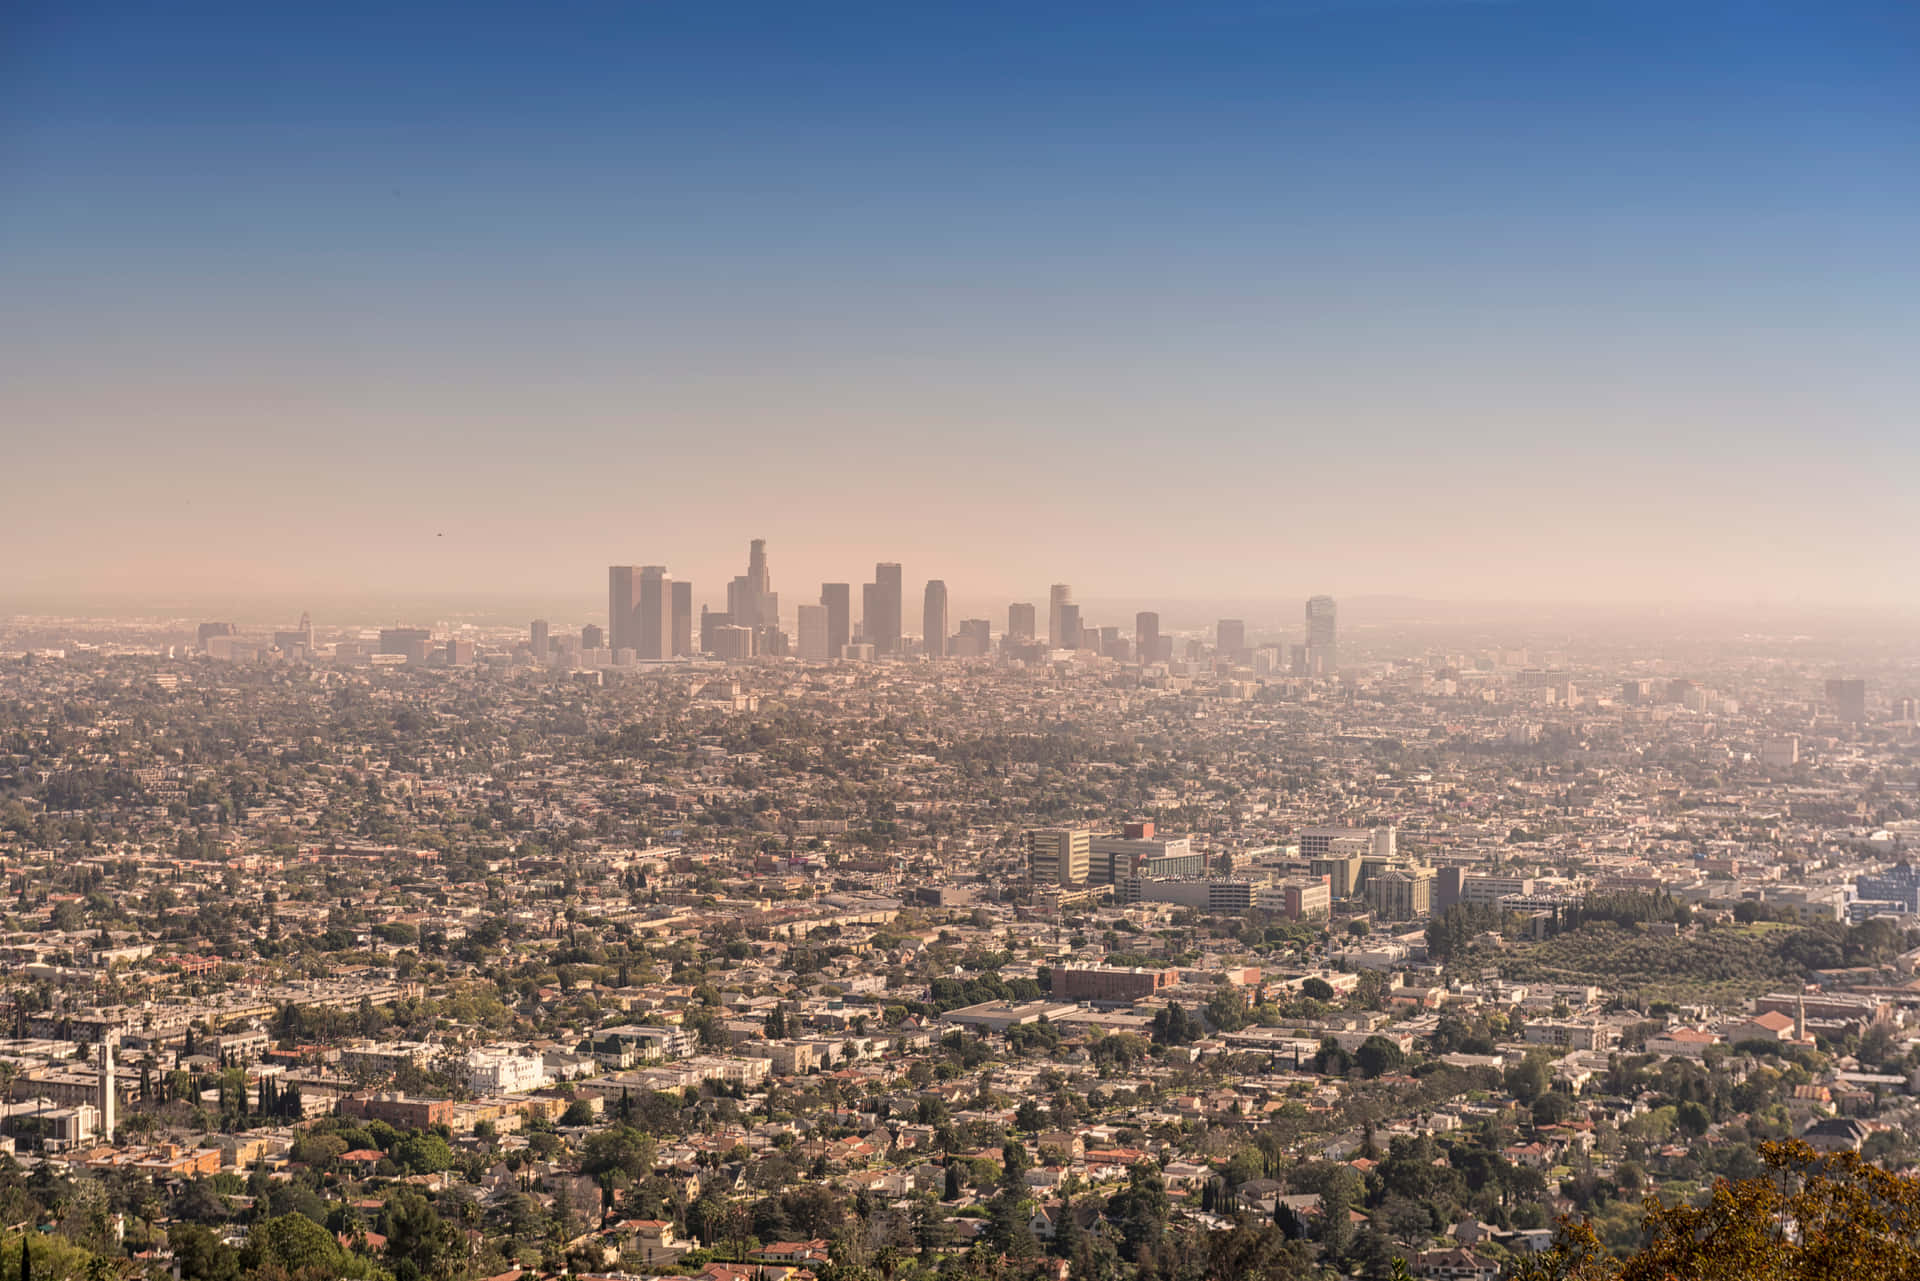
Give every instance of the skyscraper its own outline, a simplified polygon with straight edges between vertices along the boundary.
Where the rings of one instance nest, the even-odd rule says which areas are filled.
[[[1035,639],[1036,617],[1035,606],[1031,603],[1014,603],[1009,606],[1007,630],[1007,636],[1010,642],[1030,642]]]
[[[670,639],[672,656],[689,656],[694,653],[693,636],[692,586],[690,582],[677,580],[672,582]]]
[[[1219,619],[1216,625],[1216,653],[1222,657],[1233,659],[1246,649],[1244,620],[1235,619]]]
[[[961,621],[956,634],[958,645],[953,657],[983,657],[991,654],[991,643],[990,622],[984,618]]]
[[[637,649],[637,624],[636,609],[639,601],[641,568],[636,566],[610,566],[609,571],[609,616],[608,631],[609,647],[613,649]]]
[[[1827,702],[1838,719],[1846,723],[1861,724],[1866,722],[1866,682],[1861,679],[1830,679],[1825,682],[1825,694]]]
[[[764,538],[750,541],[749,567],[746,574],[732,579],[728,591],[728,612],[734,624],[757,630],[777,630],[779,623],[778,596],[772,591]]]
[[[830,611],[828,606],[801,604],[796,610],[797,654],[800,659],[806,661],[824,661],[833,656],[830,647]]]
[[[899,652],[902,632],[902,569],[898,563],[878,563],[876,567],[872,593],[865,601],[866,608],[863,614],[864,641],[874,646],[875,654],[890,654]]]
[[[635,611],[635,626],[631,643],[637,658],[644,660],[660,660],[670,656],[672,649],[672,580],[663,566],[646,566],[641,569],[639,596]]]
[[[827,657],[833,659],[841,657],[844,649],[851,641],[850,583],[822,583],[819,602],[827,611]]]
[[[1149,664],[1159,661],[1160,639],[1160,620],[1157,612],[1141,611],[1136,616],[1135,658],[1140,664]]]
[[[948,595],[944,580],[929,580],[925,587],[923,610],[923,650],[929,659],[939,659],[947,656],[948,642]]]
[[[1050,589],[1050,604],[1048,641],[1051,648],[1072,648],[1077,642],[1077,636],[1071,639],[1067,637],[1062,613],[1071,603],[1072,590],[1069,584],[1054,584]]]
[[[547,661],[551,653],[550,626],[547,619],[535,619],[530,625],[530,647],[534,661],[543,663]]]
[[[1084,638],[1079,606],[1069,601],[1061,604],[1059,608],[1059,631],[1053,642],[1055,648],[1078,649],[1082,647]]]
[[[1322,595],[1309,598],[1305,606],[1305,626],[1308,670],[1316,674],[1330,674],[1337,670],[1336,607],[1333,597]]]

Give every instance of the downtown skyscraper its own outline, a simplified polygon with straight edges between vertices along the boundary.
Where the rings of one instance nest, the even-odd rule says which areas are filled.
[[[826,636],[827,658],[839,658],[852,638],[851,593],[850,583],[830,583],[821,584],[819,603],[827,611]]]
[[[937,659],[947,657],[949,626],[947,589],[943,580],[930,580],[925,587],[923,610],[923,649],[928,658]]]
[[[1336,604],[1332,596],[1318,595],[1308,599],[1305,605],[1305,655],[1307,672],[1314,674],[1330,674],[1337,670]]]
[[[872,644],[876,655],[898,653],[901,647],[903,614],[902,569],[898,563],[884,562],[876,565],[874,582],[867,585],[863,593],[863,636],[865,643]]]
[[[640,596],[641,566],[609,566],[608,646],[613,650],[637,649],[637,618],[636,611]]]
[[[1050,587],[1048,642],[1052,649],[1076,648],[1078,644],[1078,626],[1073,627],[1074,634],[1070,638],[1067,633],[1069,612],[1072,601],[1072,587],[1068,584],[1055,584]]]

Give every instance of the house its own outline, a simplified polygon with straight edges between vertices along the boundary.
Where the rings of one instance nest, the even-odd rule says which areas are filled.
[[[829,1242],[823,1239],[814,1239],[802,1242],[772,1242],[754,1251],[748,1256],[756,1261],[813,1268],[830,1263]]]
[[[1713,1033],[1694,1028],[1676,1027],[1646,1038],[1645,1049],[1650,1053],[1671,1057],[1702,1058],[1709,1047],[1720,1042],[1720,1038]]]
[[[1502,1269],[1494,1261],[1469,1249],[1456,1247],[1424,1251],[1417,1256],[1412,1269],[1416,1276],[1432,1281],[1499,1281]]]
[[[1868,1126],[1855,1118],[1830,1118],[1816,1122],[1801,1134],[1801,1139],[1817,1150],[1823,1152],[1860,1151],[1870,1133]]]

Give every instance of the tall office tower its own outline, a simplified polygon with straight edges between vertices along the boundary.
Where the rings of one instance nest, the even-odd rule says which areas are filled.
[[[1050,639],[1053,649],[1078,649],[1082,647],[1083,635],[1079,606],[1070,602],[1060,604],[1058,615],[1058,629]]]
[[[535,619],[530,626],[530,648],[535,661],[544,663],[550,658],[551,649],[550,625],[547,619]]]
[[[229,622],[205,622],[198,625],[197,640],[198,649],[206,650],[209,640],[215,637],[229,637],[236,634],[235,624]]]
[[[876,654],[891,654],[899,651],[902,633],[903,590],[902,569],[898,563],[878,563],[876,567],[872,594],[867,598],[863,621],[864,642],[874,646]]]
[[[947,657],[948,629],[948,595],[944,580],[929,580],[925,588],[923,607],[923,649],[928,658],[937,659]]]
[[[1050,648],[1056,649],[1077,647],[1077,629],[1074,637],[1070,639],[1065,631],[1064,611],[1070,607],[1072,590],[1069,584],[1054,584],[1050,589],[1050,603],[1048,640]]]
[[[880,611],[881,589],[879,585],[874,583],[863,584],[862,594],[863,606],[857,638],[858,642],[870,646],[874,645],[873,630],[877,624]]]
[[[719,628],[733,625],[731,616],[726,613],[713,611],[703,605],[701,610],[699,632],[699,647],[702,654],[712,655],[716,653],[716,636]]]
[[[1857,679],[1830,679],[1825,682],[1825,697],[1834,714],[1843,722],[1861,724],[1866,723],[1866,681]]]
[[[582,627],[580,639],[580,648],[587,650],[597,650],[606,647],[606,633],[597,625],[589,624]]]
[[[1091,868],[1091,832],[1084,828],[1043,828],[1027,830],[1026,835],[1031,876],[1035,884],[1074,885],[1087,883]]]
[[[1216,653],[1223,657],[1231,658],[1243,652],[1246,648],[1244,620],[1236,619],[1219,619],[1216,625]]]
[[[636,612],[640,597],[640,584],[641,568],[637,566],[610,566],[609,571],[609,613],[608,638],[611,649],[636,648],[637,617]]]
[[[991,641],[990,622],[986,619],[971,619],[961,621],[956,636],[958,646],[954,653],[961,657],[983,657],[991,654]]]
[[[1333,597],[1321,595],[1309,598],[1305,606],[1305,625],[1308,668],[1316,674],[1330,674],[1337,670],[1336,619],[1336,606]]]
[[[819,604],[827,610],[827,658],[839,658],[845,646],[851,643],[850,583],[822,583]]]
[[[825,661],[833,655],[830,646],[830,612],[827,606],[802,604],[796,610],[797,656],[804,661]]]
[[[672,580],[663,566],[646,566],[641,569],[639,595],[635,610],[635,622],[631,644],[640,660],[660,660],[670,656],[672,647]],[[624,648],[616,642],[615,649]]]
[[[692,587],[690,582],[675,580],[671,585],[670,653],[674,656],[688,656],[694,653],[693,641]]]
[[[1143,611],[1136,614],[1135,658],[1142,665],[1158,662],[1160,645],[1160,620],[1157,612]]]
[[[1032,603],[1014,603],[1009,606],[1007,630],[1007,639],[1012,642],[1030,642],[1035,639],[1036,610]]]

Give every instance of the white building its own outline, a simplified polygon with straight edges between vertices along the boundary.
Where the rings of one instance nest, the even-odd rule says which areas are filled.
[[[538,1055],[524,1054],[505,1049],[477,1049],[469,1053],[464,1064],[466,1083],[471,1090],[481,1095],[526,1093],[542,1088],[550,1083],[545,1061]]]

